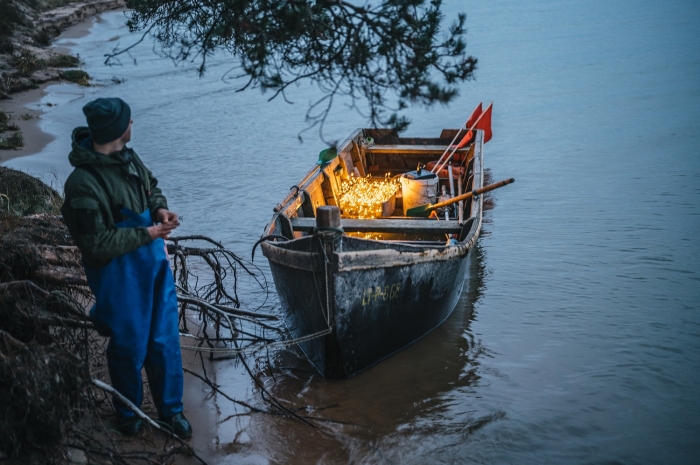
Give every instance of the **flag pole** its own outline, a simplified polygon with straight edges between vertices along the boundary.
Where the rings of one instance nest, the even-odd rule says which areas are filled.
[[[473,117],[477,110],[480,110],[482,106],[482,103],[479,104],[474,110],[465,123],[457,132],[451,143],[447,147],[441,156],[436,164],[436,166],[440,164],[452,145],[453,145],[462,131],[468,124],[470,119]],[[431,171],[432,173],[436,173],[435,166]],[[480,118],[481,114],[477,120]]]
[[[431,171],[434,173],[439,173],[450,160],[458,148],[456,145],[455,147],[447,158],[440,164],[442,157],[441,158]],[[469,131],[473,131],[480,121],[483,115],[487,113],[494,103],[492,101],[487,108],[481,114],[468,130]],[[445,153],[449,150],[449,145],[448,148]]]

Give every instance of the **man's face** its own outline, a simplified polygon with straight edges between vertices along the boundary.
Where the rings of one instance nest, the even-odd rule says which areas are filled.
[[[131,119],[128,127],[126,131],[121,137],[121,141],[125,144],[129,142],[130,142],[131,138],[133,119],[132,121]]]

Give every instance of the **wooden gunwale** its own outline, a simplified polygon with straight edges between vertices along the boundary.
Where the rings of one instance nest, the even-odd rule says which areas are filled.
[[[367,148],[366,151],[370,153],[386,153],[390,154],[417,153],[421,153],[441,156],[447,148],[448,150],[448,145],[375,145]],[[467,153],[469,149],[468,145],[467,147],[455,150],[455,153]]]
[[[416,252],[409,252],[390,249],[345,252],[339,251],[334,252],[334,256],[337,257],[337,272],[352,271],[374,268],[386,268],[420,263],[445,261],[465,255],[470,248],[464,242],[455,246],[446,247],[424,246],[415,245]],[[324,269],[323,260],[315,254],[303,251],[290,250],[275,246],[274,251],[268,250],[264,251],[267,258],[281,265],[301,270],[319,272]],[[391,243],[386,243],[389,248]]]

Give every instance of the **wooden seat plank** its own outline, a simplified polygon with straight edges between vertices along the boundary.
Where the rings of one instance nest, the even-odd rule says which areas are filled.
[[[426,153],[433,152],[442,154],[448,147],[444,145],[374,145],[366,149],[367,152],[374,153]],[[469,151],[470,146],[465,147],[457,150],[457,153]]]
[[[460,233],[461,227],[457,220],[443,221],[424,219],[394,219],[390,218],[370,219],[351,219],[341,218],[341,227],[347,232],[375,232],[398,233],[421,234],[455,234]],[[292,230],[299,231],[313,231],[316,226],[316,218],[298,218],[291,218]]]

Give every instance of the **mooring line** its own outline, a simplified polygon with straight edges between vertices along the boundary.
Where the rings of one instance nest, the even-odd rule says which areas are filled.
[[[254,352],[262,349],[279,348],[284,348],[296,344],[322,337],[331,333],[333,329],[327,328],[318,332],[298,338],[261,344],[257,344],[238,349],[228,348],[198,347],[186,345],[181,345],[182,349],[191,351],[213,353],[220,354],[235,355],[248,352]],[[190,336],[186,334],[181,334],[181,336]]]

